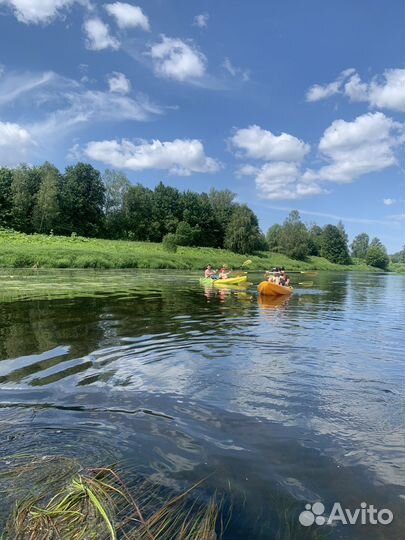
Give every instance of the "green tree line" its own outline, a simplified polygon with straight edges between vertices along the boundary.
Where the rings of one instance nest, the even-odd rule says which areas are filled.
[[[283,224],[275,224],[269,228],[266,237],[268,248],[272,251],[279,252],[296,259],[304,260],[309,256],[321,256],[334,263],[346,265],[352,264],[354,259],[362,260],[367,264],[384,270],[388,268],[390,260],[385,247],[378,238],[374,238],[370,241],[369,236],[364,232],[355,237],[350,247],[345,227],[341,221],[336,225],[328,224],[322,227],[314,223],[308,226],[303,223],[298,212],[293,210]],[[397,256],[399,261],[404,260],[405,247]]]
[[[152,190],[140,184],[132,185],[124,174],[113,170],[106,170],[103,175],[88,163],[80,163],[67,167],[63,174],[54,166],[47,162],[38,167],[19,166],[13,169],[0,167],[0,226],[7,227],[26,233],[37,233],[84,236],[159,242],[165,240],[166,245],[202,246],[226,248],[236,252],[245,253],[266,249],[265,237],[260,230],[257,217],[247,205],[235,203],[235,195],[231,191],[211,189],[210,193],[181,192],[177,189],[160,183]]]
[[[268,250],[282,253],[294,259],[303,260],[310,256],[321,256],[336,264],[352,264],[352,258],[363,260],[368,264],[383,269],[388,267],[389,259],[385,248],[377,237],[371,240],[365,232],[354,239],[350,249],[347,236],[343,223],[321,227],[316,224],[305,225],[297,211],[292,211],[283,224],[274,224],[264,236],[259,227],[257,216],[248,206],[235,202],[235,194],[228,190],[211,189],[208,193],[182,192],[161,182],[152,190],[140,184],[133,185],[123,173],[109,169],[102,174],[88,163],[80,163],[67,167],[63,173],[47,161],[42,166],[32,167],[21,165],[15,168],[0,168],[0,227],[7,227],[23,232],[82,236],[160,242],[169,250],[176,250],[178,246],[201,246],[223,248],[239,253],[247,254],[262,250]],[[404,260],[404,250],[396,255],[399,261]]]

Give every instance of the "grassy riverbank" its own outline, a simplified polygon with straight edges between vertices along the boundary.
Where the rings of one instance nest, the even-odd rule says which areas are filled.
[[[243,263],[247,259],[247,255],[239,255],[226,250],[198,247],[179,247],[176,253],[167,253],[160,244],[145,242],[118,241],[77,237],[66,237],[39,235],[27,235],[20,233],[5,231],[0,231],[0,267],[17,268],[31,267],[48,268],[138,268],[199,270],[209,263],[218,266],[226,264],[235,269],[241,268]],[[337,270],[378,271],[362,263],[346,266],[334,264],[321,257],[310,257],[307,262],[297,261],[277,253],[263,252],[249,257],[252,262],[249,270],[262,270],[277,266],[283,266],[290,270]]]

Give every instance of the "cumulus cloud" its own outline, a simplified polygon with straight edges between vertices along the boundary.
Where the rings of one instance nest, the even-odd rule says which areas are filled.
[[[283,134],[277,137],[270,132],[255,126],[239,130],[231,138],[232,145],[242,152],[242,156],[266,161],[264,165],[245,164],[239,168],[238,175],[254,176],[259,196],[268,199],[295,199],[325,193],[324,183],[349,183],[366,174],[382,170],[397,164],[397,148],[405,142],[405,126],[379,112],[363,114],[350,122],[340,119],[334,121],[324,132],[319,142],[318,149],[321,159],[326,163],[316,168],[303,170],[302,162],[310,148],[302,141],[288,134]],[[394,199],[385,199],[384,204],[389,205],[394,203]]]
[[[222,67],[233,77],[240,77],[243,81],[247,81],[250,79],[250,75],[249,70],[245,70],[241,68],[239,68],[233,65],[228,57],[226,57],[223,62]]]
[[[195,16],[193,22],[193,26],[196,26],[200,28],[204,28],[208,26],[209,16],[209,14],[207,13],[202,13],[204,14],[199,14]]]
[[[29,132],[23,127],[15,123],[5,122],[0,122],[0,166],[14,166],[27,160],[27,157],[35,145],[35,142]]]
[[[367,102],[371,108],[383,108],[401,112],[405,112],[405,69],[388,69],[380,76],[376,76],[369,82],[364,82],[356,71],[352,68],[342,72],[336,80],[330,83],[324,85],[314,84],[308,91],[306,97],[307,101],[313,102],[328,98],[336,94],[341,94],[347,97],[354,102]]]
[[[348,183],[365,174],[382,170],[396,164],[397,160],[395,153],[396,148],[404,141],[404,126],[394,121],[380,112],[364,114],[349,122],[340,119],[333,122],[325,131],[319,143],[319,150],[325,160],[330,162],[316,171],[307,171],[304,176],[306,180],[320,180],[344,183]]]
[[[208,173],[218,171],[221,166],[219,162],[205,155],[203,144],[199,140],[181,139],[163,142],[156,140],[149,142],[141,139],[135,143],[125,139],[119,141],[115,140],[95,141],[89,142],[84,149],[85,156],[117,168],[123,168],[138,171],[148,169],[156,169],[167,170],[171,174],[187,176],[193,173]]]
[[[242,151],[242,156],[250,158],[263,160],[288,161],[301,161],[310,149],[309,145],[292,135],[285,133],[277,135],[256,125],[252,125],[247,128],[238,129],[231,138],[231,143],[238,151]]]
[[[396,199],[390,198],[384,198],[383,201],[384,205],[389,206],[390,206],[396,203],[397,202]]]
[[[87,4],[87,0],[0,0],[0,5],[6,5],[12,9],[16,18],[21,22],[28,24],[46,24],[50,22],[58,16],[64,8],[70,8],[74,3]]]
[[[116,3],[111,3],[104,6],[108,13],[115,18],[117,24],[121,29],[138,27],[146,31],[150,31],[150,26],[148,17],[143,12],[141,8],[124,2],[114,2]]]
[[[177,38],[172,38],[162,35],[160,42],[152,44],[147,54],[152,58],[155,74],[161,77],[183,81],[191,81],[200,78],[205,74],[207,61],[205,56],[190,42],[187,43]]]
[[[117,72],[113,72],[108,79],[109,88],[110,92],[122,94],[128,94],[131,89],[131,84],[128,78],[123,73]]]
[[[376,108],[383,108],[401,112],[405,112],[405,69],[390,69],[384,71],[383,75],[379,77],[375,77],[371,82],[367,83],[362,82],[358,74],[354,75],[345,85],[345,94],[353,101],[360,101],[368,102],[371,107]]]
[[[299,164],[291,162],[278,161],[267,163],[260,167],[242,166],[238,172],[243,175],[254,176],[257,189],[260,197],[265,199],[274,200],[293,200],[313,195],[317,195],[326,192],[317,183],[310,181],[304,181],[302,175]]]
[[[110,34],[109,26],[97,17],[86,20],[84,24],[84,29],[86,36],[86,47],[91,50],[101,50],[109,48],[116,50],[121,46],[119,40]]]

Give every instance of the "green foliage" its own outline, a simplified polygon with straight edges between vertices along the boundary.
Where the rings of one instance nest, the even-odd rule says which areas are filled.
[[[26,234],[0,229],[0,267],[71,268],[166,268],[196,270],[200,271],[210,262],[215,267],[220,267],[225,263],[233,269],[241,268],[247,258],[252,261],[248,271],[261,271],[277,266],[283,266],[289,270],[344,270],[373,271],[373,267],[367,266],[364,262],[356,261],[354,267],[337,265],[318,257],[309,257],[305,262],[291,259],[281,253],[259,252],[249,257],[229,251],[208,247],[179,247],[175,253],[165,251],[161,243],[127,241],[119,240],[90,239],[78,236],[66,237],[56,235]],[[6,289],[7,285],[3,278]]]
[[[369,236],[365,233],[361,233],[355,237],[351,245],[351,252],[353,257],[356,258],[365,260],[367,256],[367,252],[369,247]]]
[[[282,227],[279,238],[279,247],[282,252],[289,257],[299,260],[305,260],[308,254],[308,232],[304,223],[302,222],[298,211],[294,210],[289,215]]]
[[[45,163],[41,168],[41,181],[38,192],[36,196],[33,214],[33,221],[34,229],[40,232],[45,232],[49,233],[53,228],[57,226],[57,221],[60,212],[59,203],[59,195],[60,183],[59,172],[54,166],[49,163]]]
[[[223,247],[223,244],[227,226],[231,219],[233,211],[236,207],[234,200],[235,198],[235,194],[229,190],[216,190],[215,188],[211,188],[208,197],[214,213],[215,219],[219,228],[216,246]]]
[[[0,167],[0,227],[10,226],[11,224],[12,212],[11,214],[12,205],[11,188],[13,177],[12,171],[6,168]]]
[[[195,245],[198,238],[200,234],[200,229],[191,227],[189,223],[182,221],[177,226],[175,235],[176,237],[176,241],[177,245],[182,246],[190,246]]]
[[[328,225],[323,229],[322,238],[321,256],[332,262],[338,264],[349,265],[351,262],[350,256],[348,250],[347,244],[344,237],[338,227],[333,225]]]
[[[176,235],[172,233],[167,233],[163,238],[162,243],[163,249],[169,253],[173,253],[177,252],[177,250]]]
[[[322,228],[314,223],[310,225],[308,232],[309,233],[308,238],[308,254],[314,256],[319,256],[321,251],[322,239]]]
[[[89,164],[79,163],[74,166],[67,167],[63,180],[62,189],[62,207],[65,224],[65,229],[76,232],[80,235],[87,236],[96,236],[101,232],[104,218],[103,210],[105,201],[105,188],[100,176],[100,173]]]
[[[123,204],[123,218],[124,228],[126,232],[126,236],[131,239],[140,240],[146,240],[150,239],[151,230],[150,223],[153,207],[153,191],[139,184],[135,186],[130,186],[124,195]]]
[[[282,230],[282,226],[279,224],[273,224],[268,230],[266,236],[266,240],[268,245],[268,249],[271,251],[278,251],[280,247],[280,238]]]
[[[374,238],[371,242],[369,247],[367,251],[366,259],[366,263],[371,266],[384,270],[388,270],[389,260],[386,249],[378,238]]]
[[[226,232],[224,244],[225,248],[238,253],[248,254],[260,249],[263,243],[263,239],[259,227],[256,215],[245,205],[240,205],[234,210]]]
[[[14,170],[12,179],[11,188],[12,214],[12,224],[15,228],[24,232],[31,232],[31,225],[30,220],[32,208],[32,203],[30,190],[29,167],[22,165]]]
[[[131,185],[127,177],[122,173],[114,170],[106,169],[102,177],[102,180],[105,187],[105,205],[104,209],[105,215],[105,229],[106,235],[110,238],[121,238],[126,235],[126,231],[124,215],[124,201],[129,189]]]

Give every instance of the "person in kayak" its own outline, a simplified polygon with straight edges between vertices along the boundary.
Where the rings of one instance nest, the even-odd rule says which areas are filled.
[[[224,267],[222,267],[219,271],[218,278],[221,279],[227,279],[229,276],[231,272],[229,271]]]
[[[288,275],[286,274],[285,270],[283,270],[281,271],[280,280],[280,285],[282,285],[288,287],[290,286],[290,279]]]
[[[204,275],[205,278],[216,279],[217,279],[216,272],[212,267],[211,265],[207,265]]]

